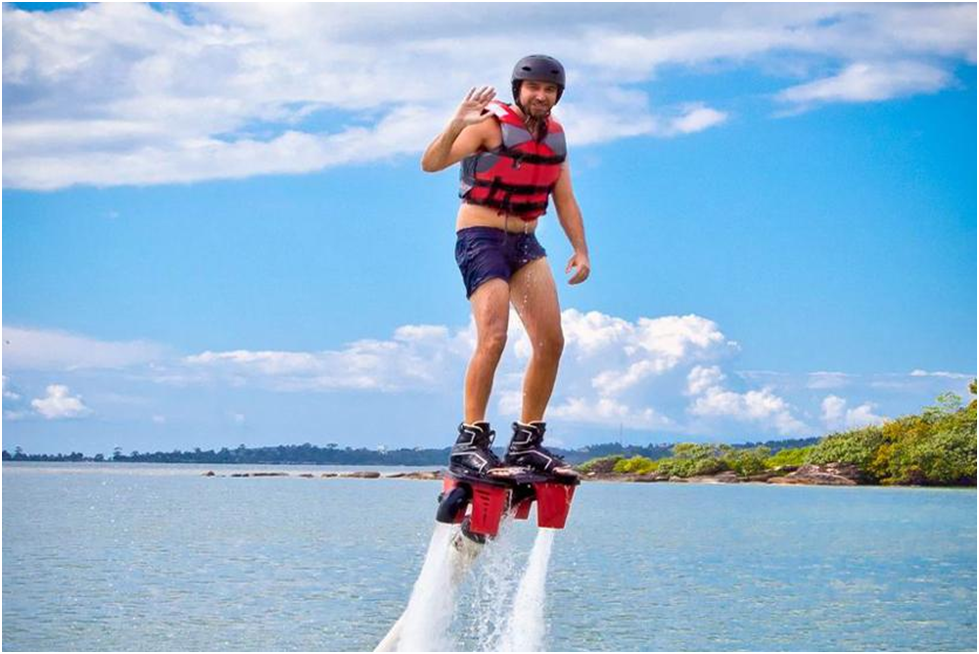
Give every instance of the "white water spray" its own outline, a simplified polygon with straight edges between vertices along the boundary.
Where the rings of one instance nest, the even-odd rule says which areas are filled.
[[[415,584],[405,613],[402,617],[403,625],[397,645],[397,651],[450,651],[456,649],[450,638],[449,626],[451,622],[455,604],[454,559],[458,554],[452,543],[458,529],[453,525],[438,523],[432,536],[424,564],[418,579]]]
[[[540,528],[521,576],[520,555],[509,531],[510,521],[504,521],[497,538],[485,547],[474,543],[463,536],[457,526],[438,524],[433,534],[425,560],[405,612],[374,651],[458,651],[464,642],[471,643],[476,651],[543,651],[545,643],[546,627],[544,620],[547,571],[554,538],[554,530]],[[458,611],[457,590],[480,552],[476,572],[470,579],[469,610]]]
[[[522,651],[543,651],[546,629],[544,617],[544,608],[546,592],[546,576],[554,538],[554,530],[541,528],[538,532],[527,566],[512,603],[512,608],[508,619],[504,626],[502,635],[495,649],[503,652]]]
[[[473,649],[477,651],[490,651],[502,636],[505,616],[509,614],[511,600],[517,583],[519,550],[514,539],[515,534],[511,531],[512,521],[505,519],[496,538],[481,554],[469,588],[471,592],[469,612],[470,623],[463,632],[474,637]]]

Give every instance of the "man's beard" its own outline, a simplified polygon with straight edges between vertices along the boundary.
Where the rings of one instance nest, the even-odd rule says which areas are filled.
[[[525,123],[532,134],[537,134],[547,119],[550,113],[551,107],[544,103],[539,103],[531,102],[524,111],[525,115]]]
[[[517,101],[516,103],[523,114],[523,121],[529,132],[537,138],[544,138],[546,127],[546,122],[553,106],[546,102],[537,101],[533,99],[526,103],[522,102],[519,98],[520,94],[516,94]]]
[[[550,113],[551,107],[546,103],[531,102],[528,107],[529,111],[528,112],[529,116],[533,118],[544,118]]]

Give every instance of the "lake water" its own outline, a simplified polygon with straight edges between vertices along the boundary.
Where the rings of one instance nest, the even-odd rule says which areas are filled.
[[[432,532],[439,483],[402,480],[321,479],[318,474],[338,467],[8,463],[3,464],[2,646],[8,650],[371,650],[405,607]],[[546,648],[554,650],[976,650],[976,491],[941,489],[804,487],[747,485],[589,483],[579,489],[567,528],[555,536],[546,586]],[[471,623],[482,613],[506,609],[463,594],[457,624],[460,648],[473,646]],[[508,531],[516,552],[529,552],[537,527],[520,521]],[[219,474],[266,469],[291,472],[290,478],[202,477],[209,468]],[[298,472],[314,472],[315,479],[297,478]]]

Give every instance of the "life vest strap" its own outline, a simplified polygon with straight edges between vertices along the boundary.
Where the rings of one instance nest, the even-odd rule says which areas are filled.
[[[492,181],[482,179],[474,178],[467,180],[472,186],[479,187],[488,187],[492,189],[498,188],[513,194],[522,195],[528,195],[544,193],[550,193],[553,189],[553,185],[527,185],[511,184],[500,181],[500,177],[495,177]]]

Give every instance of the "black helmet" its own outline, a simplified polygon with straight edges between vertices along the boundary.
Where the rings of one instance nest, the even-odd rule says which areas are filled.
[[[529,55],[519,60],[514,67],[511,79],[514,99],[519,107],[519,91],[522,81],[530,80],[554,83],[558,86],[557,101],[561,99],[565,86],[565,71],[563,65],[555,58],[545,55]]]

